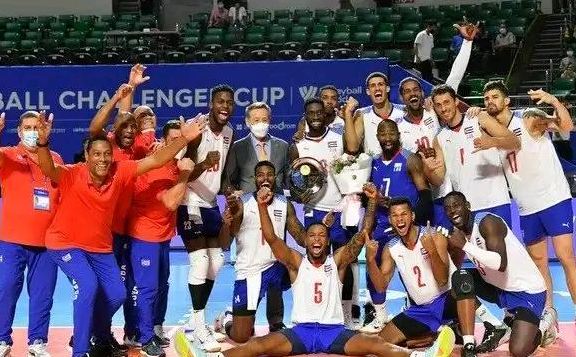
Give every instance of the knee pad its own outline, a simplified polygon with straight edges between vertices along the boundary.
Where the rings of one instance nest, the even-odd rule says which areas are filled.
[[[464,269],[461,269],[454,272],[451,278],[452,289],[454,293],[456,300],[461,300],[475,298],[475,289],[474,278],[470,272]]]
[[[202,249],[195,251],[188,254],[190,266],[189,265],[188,283],[192,285],[200,285],[205,283],[207,277],[209,266],[209,262],[207,253],[207,249]]]
[[[206,278],[210,280],[215,280],[216,277],[220,269],[224,264],[225,261],[223,252],[221,248],[207,248],[207,254],[209,263],[209,267],[208,269]]]

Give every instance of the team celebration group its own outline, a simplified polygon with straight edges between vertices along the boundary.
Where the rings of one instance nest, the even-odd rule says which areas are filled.
[[[303,105],[303,117],[290,144],[268,133],[273,116],[269,105],[257,101],[246,108],[245,120],[251,134],[237,139],[229,122],[235,108],[234,89],[223,84],[212,88],[209,114],[166,122],[156,138],[156,116],[149,106],[132,107],[134,91],[150,79],[141,64],[131,68],[129,79],[93,117],[81,162],[68,166],[49,145],[53,116],[28,110],[21,115],[18,126],[19,144],[0,148],[0,176],[2,191],[0,246],[0,357],[10,356],[16,304],[26,279],[29,301],[28,356],[49,357],[47,337],[58,268],[67,276],[73,289],[73,335],[69,341],[73,357],[127,356],[129,348],[138,348],[142,356],[166,356],[164,351],[172,342],[181,356],[280,356],[321,353],[387,357],[450,357],[455,344],[461,344],[463,357],[491,351],[508,341],[511,356],[524,357],[555,342],[559,331],[548,265],[547,238],[551,238],[572,298],[576,304],[576,264],[572,247],[573,219],[570,189],[549,135],[552,130],[567,134],[573,129],[571,115],[556,97],[539,89],[528,92],[535,105],[553,106],[553,116],[535,107],[511,111],[507,86],[497,80],[484,86],[484,109],[472,107],[462,114],[456,93],[470,58],[473,34],[469,30],[446,83],[435,87],[427,99],[417,78],[405,78],[398,87],[402,105],[389,102],[390,83],[385,73],[369,73],[364,82],[371,105],[360,109],[352,96],[341,106],[337,88],[328,84]],[[189,255],[188,285],[193,309],[189,321],[171,340],[164,335],[163,324],[167,309],[170,239],[179,234]],[[344,154],[372,156],[371,175],[355,202],[340,192],[331,165]],[[223,252],[235,240],[237,251],[231,307],[219,315],[214,325],[207,323],[204,312],[219,271],[225,262]],[[304,203],[304,223],[299,220],[292,200],[284,194],[293,164],[307,161],[325,171],[326,181],[319,193],[298,198]],[[395,317],[387,314],[386,291],[396,269],[408,296],[406,306]],[[358,296],[359,277],[357,256],[366,248],[366,283],[369,293],[362,324]],[[265,296],[270,334],[254,338],[255,312]],[[123,306],[125,324],[122,345],[112,334],[111,318]],[[293,289],[292,328],[284,326],[283,290]],[[522,237],[516,237],[511,228],[510,197],[518,204]],[[481,302],[496,303],[503,311],[503,320],[496,318]],[[306,250],[304,255],[286,245],[286,231]],[[484,323],[483,340],[474,339],[476,317]],[[239,345],[224,351],[220,345],[226,337]],[[362,214],[351,214],[346,206],[363,206]],[[217,206],[217,194],[225,195],[225,207]],[[474,266],[462,264],[466,256]]]

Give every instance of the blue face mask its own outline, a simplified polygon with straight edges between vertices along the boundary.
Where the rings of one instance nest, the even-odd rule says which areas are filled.
[[[38,131],[31,130],[27,130],[22,132],[22,141],[24,145],[31,148],[35,148],[37,145],[37,141],[39,137]]]

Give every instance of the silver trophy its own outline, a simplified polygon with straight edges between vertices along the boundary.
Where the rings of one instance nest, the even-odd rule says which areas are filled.
[[[327,173],[318,160],[310,157],[303,157],[295,160],[291,166],[288,175],[288,185],[292,199],[299,203],[307,203],[309,202],[321,194],[325,188],[327,180]]]

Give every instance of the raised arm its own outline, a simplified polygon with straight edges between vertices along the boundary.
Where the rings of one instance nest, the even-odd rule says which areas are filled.
[[[238,142],[232,143],[232,145],[225,163],[222,178],[223,181],[221,187],[225,190],[234,191],[240,189],[238,184],[239,180],[239,167],[237,158],[237,154],[239,149]]]
[[[387,288],[393,276],[395,268],[395,263],[387,246],[383,249],[382,253],[381,265],[378,266],[376,259],[378,248],[378,242],[374,240],[370,240],[366,242],[366,259],[369,276],[377,292],[383,293]]]
[[[175,155],[191,141],[200,136],[206,126],[206,121],[201,118],[200,119],[192,120],[185,123],[181,118],[181,130],[182,136],[174,140],[171,144],[156,151],[151,155],[137,162],[137,175],[140,175],[151,170],[158,168],[164,165],[175,157]]]
[[[411,154],[407,159],[408,170],[413,182],[417,189],[418,193],[418,200],[414,209],[416,216],[416,222],[419,224],[423,224],[426,222],[431,220],[433,215],[433,201],[429,183],[424,173],[424,165],[420,156],[416,154]]]
[[[134,93],[137,87],[150,79],[150,76],[144,76],[144,72],[146,67],[141,64],[135,64],[131,69],[128,83],[133,89],[131,92],[120,100],[119,110],[126,112],[131,112],[133,103]]]
[[[466,72],[472,50],[473,40],[478,30],[477,26],[470,25],[464,26],[455,25],[464,39],[457,55],[455,58],[448,77],[446,80],[446,84],[453,88],[458,93],[458,88]]]
[[[448,283],[449,275],[449,257],[447,247],[447,242],[446,237],[437,231],[437,230],[430,227],[430,223],[429,220],[426,229],[426,230],[421,239],[422,245],[427,252],[428,252],[434,278],[438,285],[439,286],[443,286]]]
[[[225,249],[229,249],[231,243],[234,236],[231,231],[233,219],[233,216],[228,207],[226,207],[224,211],[222,216],[223,222],[222,226],[219,232],[218,239],[221,248]]]
[[[419,151],[423,164],[423,172],[426,177],[431,184],[437,187],[441,186],[444,181],[446,173],[446,169],[444,159],[443,151],[441,146],[436,136],[433,141],[433,149],[426,149]]]
[[[49,137],[51,132],[52,124],[51,120],[46,119],[45,112],[41,112],[38,122],[38,136],[37,145],[38,163],[43,174],[51,179],[54,183],[59,183],[63,168],[55,165],[49,149]]]
[[[532,101],[536,101],[536,104],[539,105],[544,103],[553,106],[556,120],[550,122],[548,129],[552,131],[558,131],[563,134],[569,134],[574,128],[573,122],[569,111],[564,104],[563,104],[554,96],[546,92],[541,89],[537,90],[533,90],[527,91]]]
[[[493,147],[498,149],[507,150],[519,150],[521,147],[520,139],[515,135],[511,131],[495,120],[486,112],[481,112],[478,116],[478,121],[481,128],[487,135],[483,134],[479,137],[474,139],[474,144],[476,151],[488,149]]]
[[[228,210],[229,210],[232,217],[232,221],[230,225],[230,232],[232,236],[236,236],[240,229],[242,223],[243,217],[243,203],[235,193],[229,193],[226,197],[226,205]]]
[[[349,97],[344,107],[343,111],[345,125],[343,138],[345,145],[345,150],[350,154],[355,154],[359,153],[362,143],[364,133],[363,114],[359,111],[354,112],[359,104],[355,98]]]
[[[287,213],[286,228],[288,232],[300,246],[305,247],[304,240],[306,235],[306,231],[301,223],[298,218],[293,205],[290,201],[287,201]]]
[[[296,251],[288,247],[287,244],[276,236],[273,225],[268,212],[268,203],[273,197],[273,193],[268,187],[263,187],[258,191],[257,196],[258,208],[260,217],[262,234],[272,251],[277,260],[283,264],[293,273],[298,271],[300,264],[302,260],[302,256]]]
[[[5,127],[5,114],[3,111],[0,115],[0,135],[1,133]],[[3,165],[4,161],[4,154],[0,149],[0,169]]]
[[[362,230],[354,235],[352,239],[345,245],[337,250],[334,254],[334,260],[340,270],[344,271],[348,265],[354,261],[358,256],[365,243],[369,238],[374,226],[375,218],[375,214],[377,207],[378,190],[373,183],[368,183],[364,185],[363,190],[368,199],[368,203],[364,215]]]
[[[130,95],[134,88],[128,84],[122,84],[115,93],[112,98],[105,103],[98,111],[91,121],[89,128],[89,133],[91,137],[101,134],[105,129],[106,125],[107,125],[112,113],[116,107],[118,103],[124,98]]]
[[[171,211],[175,211],[179,206],[184,198],[186,192],[187,186],[188,178],[195,164],[188,158],[184,158],[176,162],[179,170],[179,177],[177,183],[173,187],[168,190],[161,192],[157,198],[163,203],[165,207]]]

